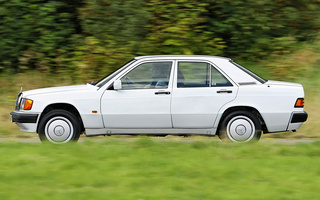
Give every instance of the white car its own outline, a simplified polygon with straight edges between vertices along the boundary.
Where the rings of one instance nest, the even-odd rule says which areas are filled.
[[[16,100],[15,111],[11,112],[12,122],[16,122],[21,131],[38,133],[41,141],[49,141],[53,143],[64,143],[78,140],[81,132],[87,136],[128,134],[133,135],[154,135],[158,136],[173,135],[206,135],[211,136],[218,135],[221,139],[236,142],[247,142],[259,139],[262,132],[267,133],[290,131],[296,131],[309,116],[304,110],[304,92],[302,84],[265,80],[228,58],[209,56],[144,56],[135,58],[114,73],[99,81],[84,85],[46,88],[20,92]]]

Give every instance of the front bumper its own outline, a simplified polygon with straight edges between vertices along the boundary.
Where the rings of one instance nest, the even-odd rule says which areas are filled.
[[[33,114],[23,113],[15,111],[14,111],[10,113],[11,117],[11,121],[13,122],[20,123],[36,123],[39,115],[37,114]]]
[[[37,128],[37,122],[39,114],[24,113],[16,111],[14,111],[10,113],[11,117],[11,121],[16,123],[20,129],[21,131],[28,132],[36,132]]]

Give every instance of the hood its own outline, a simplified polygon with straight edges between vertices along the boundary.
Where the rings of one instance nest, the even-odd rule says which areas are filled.
[[[298,83],[293,83],[289,82],[277,81],[269,80],[264,84],[273,85],[287,86],[302,87],[302,85]]]
[[[25,91],[23,92],[23,96],[25,97],[44,94],[53,93],[70,92],[78,91],[83,90],[95,90],[99,89],[95,86],[88,84],[84,85],[79,85],[69,86],[53,87],[37,89],[33,90]]]

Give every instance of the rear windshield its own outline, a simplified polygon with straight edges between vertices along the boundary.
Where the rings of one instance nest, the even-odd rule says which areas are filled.
[[[259,76],[253,72],[237,63],[233,62],[235,61],[230,61],[230,62],[243,71],[258,81],[263,84],[267,82],[268,81],[264,79]]]

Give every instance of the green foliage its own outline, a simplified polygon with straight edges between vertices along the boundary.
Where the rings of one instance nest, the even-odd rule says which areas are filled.
[[[318,1],[308,0],[299,2],[262,0],[257,1],[253,0],[244,1],[240,0],[234,0],[230,1],[224,0],[220,0],[209,3],[208,27],[210,32],[215,34],[225,42],[227,47],[223,53],[233,57],[239,57],[251,60],[258,58],[263,58],[269,55],[275,51],[279,53],[287,53],[293,50],[293,43],[299,40],[309,40],[314,38],[318,33],[315,27],[319,27],[319,17],[316,18],[319,7]]]
[[[80,14],[79,19],[81,23],[82,33],[73,37],[73,50],[68,68],[74,68],[73,72],[77,72],[77,76],[87,81],[92,80],[96,80],[110,73],[124,64],[138,54],[141,44],[144,39],[147,32],[146,28],[149,21],[149,11],[140,8],[144,6],[144,1],[140,0],[121,1],[117,0],[102,0],[100,1],[85,1],[84,6],[77,8]],[[61,70],[66,72],[66,67]]]
[[[73,20],[73,13],[68,13],[72,6],[61,0],[51,1],[31,0],[16,0],[14,1],[2,1],[0,16],[1,22],[0,31],[1,35],[0,44],[0,64],[2,67],[16,70],[23,69],[35,68],[39,70],[46,71],[55,70],[58,65],[59,67],[59,60],[64,57],[65,53],[71,51],[68,45],[70,36],[75,33],[76,24]]]
[[[317,40],[316,42],[308,43],[304,42],[300,42],[300,46],[296,46],[295,51],[291,53],[286,55],[280,54],[276,52],[270,56],[270,59],[264,61],[266,66],[268,66],[268,70],[274,79],[280,80],[301,82],[303,79],[312,81],[314,86],[319,84],[316,78],[319,74],[317,71],[320,60],[319,57],[320,51],[319,44],[320,44]]]
[[[83,34],[87,36],[93,36],[99,39],[103,43],[110,43],[109,40],[112,40],[115,44],[119,46],[124,45],[133,45],[129,43],[136,43],[143,40],[147,32],[146,26],[147,26],[149,22],[150,14],[148,10],[144,9],[145,3],[143,0],[103,0],[99,1],[86,1],[85,5],[81,8],[79,8],[81,14],[80,18],[83,30]]]
[[[220,55],[249,61],[253,61],[271,56],[279,56],[294,53],[297,45],[302,41],[310,42],[314,40],[319,33],[320,21],[318,13],[320,6],[317,0],[307,0],[296,2],[286,1],[256,0],[218,0],[214,1],[204,0],[175,0],[96,0],[0,0],[0,73],[5,71],[18,72],[30,69],[35,69],[41,72],[69,75],[73,82],[86,81],[99,78],[119,67],[134,56],[152,54],[193,54]]]
[[[149,9],[152,14],[150,30],[143,50],[149,54],[198,54],[221,55],[225,46],[223,40],[208,30],[206,25],[208,12],[207,8],[209,4],[207,3],[202,3],[195,0],[189,1],[179,1],[175,2],[168,0],[163,1],[155,0],[149,0],[147,9]]]
[[[116,48],[116,43],[112,40],[102,41],[97,38],[92,36],[83,37],[81,36],[74,39],[76,41],[80,41],[73,47],[72,57],[68,60],[70,65],[64,68],[60,68],[59,73],[64,74],[72,74],[72,79],[79,82],[84,81],[88,82],[94,80],[98,80],[103,77],[109,74],[130,60],[131,60],[134,55],[130,53],[129,49],[133,48],[129,46],[119,46],[119,48]]]

